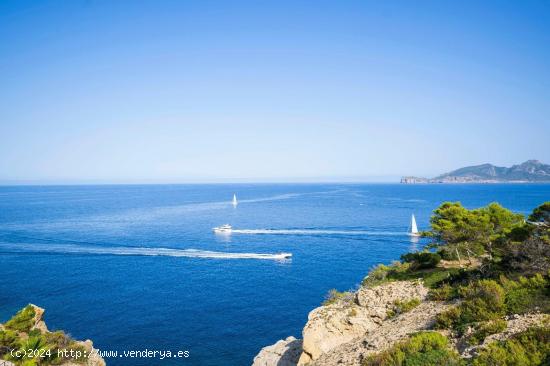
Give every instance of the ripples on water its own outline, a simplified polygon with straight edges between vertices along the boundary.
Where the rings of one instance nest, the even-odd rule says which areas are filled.
[[[424,242],[412,241],[405,234],[412,212],[416,216],[420,229],[427,228],[431,211],[444,200],[459,201],[472,208],[496,201],[524,214],[550,197],[550,185],[341,185],[335,184],[243,185],[162,185],[19,187],[0,187],[0,322],[30,301],[46,308],[46,321],[51,328],[65,330],[80,339],[93,339],[96,346],[105,349],[189,349],[191,357],[184,362],[189,365],[247,365],[260,348],[290,335],[299,336],[309,311],[320,304],[330,287],[345,290],[356,286],[373,265],[398,259],[403,252],[421,248]],[[108,365],[178,365],[177,361],[163,360],[111,359]],[[227,223],[236,228],[231,235],[214,235],[211,228]],[[230,203],[234,192],[240,199],[236,209]],[[292,253],[292,260],[281,260],[281,253]]]

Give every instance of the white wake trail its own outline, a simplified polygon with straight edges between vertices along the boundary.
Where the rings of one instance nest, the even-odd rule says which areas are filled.
[[[138,256],[157,256],[180,257],[199,258],[222,259],[249,259],[272,260],[288,260],[293,255],[290,253],[279,253],[273,254],[265,253],[247,253],[225,252],[206,251],[194,249],[179,249],[163,248],[141,247],[104,247],[86,246],[66,244],[26,244],[0,243],[0,250],[5,249],[13,251],[22,252],[73,254],[92,254],[115,255]]]

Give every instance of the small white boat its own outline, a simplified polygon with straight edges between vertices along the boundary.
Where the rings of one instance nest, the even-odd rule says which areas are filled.
[[[214,233],[222,233],[227,234],[232,232],[232,226],[228,224],[226,224],[221,226],[213,228]]]
[[[408,235],[414,237],[419,237],[420,235],[419,231],[418,230],[416,220],[414,214],[412,214],[411,219],[410,227],[410,231],[408,231]]]
[[[292,253],[289,253],[284,252],[276,254],[277,257],[280,257],[280,259],[290,259],[292,257]]]
[[[233,198],[232,202],[233,206],[237,206],[238,204],[237,198],[235,193],[233,196]]]

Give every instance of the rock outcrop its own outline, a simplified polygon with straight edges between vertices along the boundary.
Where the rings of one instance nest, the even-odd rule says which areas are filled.
[[[64,336],[67,341],[73,342],[74,345],[81,347],[85,350],[87,355],[84,363],[71,360],[67,360],[64,362],[58,364],[61,366],[80,366],[84,365],[89,366],[106,366],[106,364],[102,357],[94,350],[92,340],[78,341],[73,341],[68,336]],[[17,330],[16,333],[22,340],[28,338],[28,332],[37,330],[44,334],[50,333],[43,319],[45,310],[42,308],[32,304],[29,304],[28,308],[32,308],[32,318],[28,318],[30,322],[25,330]],[[0,331],[9,330],[8,323],[5,326],[0,323]],[[3,362],[6,366],[11,364],[7,361],[4,362],[0,354],[0,366]]]
[[[414,332],[430,327],[436,314],[447,308],[445,304],[426,301],[428,290],[420,281],[400,281],[387,283],[373,288],[362,287],[350,297],[336,301],[332,304],[319,307],[310,312],[307,323],[303,330],[303,341],[290,337],[262,349],[254,360],[253,366],[336,365],[359,365],[364,355],[386,347]],[[422,303],[415,309],[408,313],[389,319],[388,314],[394,307],[395,301],[406,301],[418,298]]]
[[[302,352],[302,341],[291,336],[284,340],[280,340],[273,345],[264,347],[254,359],[253,366],[270,366],[274,365],[281,366],[295,366]]]
[[[373,287],[362,287],[351,296],[347,296],[329,305],[319,307],[310,312],[307,323],[303,330],[303,341],[290,337],[271,346],[263,348],[254,360],[253,366],[360,366],[366,357],[385,350],[406,339],[413,333],[433,328],[437,315],[458,304],[439,301],[431,301],[427,298],[428,290],[420,281],[396,281]],[[447,330],[441,332],[449,337],[451,345],[464,358],[475,356],[479,350],[494,341],[506,339],[531,327],[550,321],[548,314],[534,313],[506,317],[507,326],[504,331],[487,337],[481,344],[473,346],[468,344],[469,332],[457,338]],[[406,302],[416,298],[421,302],[407,312],[392,316],[396,301]]]
[[[382,351],[390,347],[397,342],[406,338],[411,334],[420,331],[430,329],[434,323],[435,316],[441,312],[446,310],[450,305],[429,301],[421,304],[416,308],[408,312],[394,318],[383,321],[379,327],[336,348],[328,352],[323,354],[317,359],[308,364],[308,366],[360,366],[363,359],[368,355]]]
[[[387,317],[388,311],[392,309],[395,301],[407,301],[415,298],[421,300],[426,298],[428,291],[419,281],[402,281],[393,282],[372,288],[362,287],[355,293],[355,301],[350,304],[339,302],[331,305],[319,307],[310,312],[307,323],[303,331],[303,350],[298,365],[304,365],[331,351],[339,346],[376,329],[381,326]]]

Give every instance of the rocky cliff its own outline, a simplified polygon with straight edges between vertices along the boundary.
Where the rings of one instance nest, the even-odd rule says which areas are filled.
[[[303,330],[303,341],[290,337],[262,349],[253,361],[253,366],[362,366],[366,357],[385,350],[406,339],[412,334],[433,328],[437,316],[454,306],[458,302],[431,301],[428,297],[428,289],[420,280],[392,282],[373,287],[362,287],[349,298],[341,299],[331,304],[319,307],[310,312],[307,322]],[[451,339],[452,347],[464,358],[469,358],[492,341],[507,339],[531,326],[538,325],[548,320],[548,315],[537,313],[506,317],[506,328],[501,332],[489,336],[481,344],[471,347],[465,340],[471,335],[467,333],[459,337],[454,336],[447,331],[440,331]],[[415,303],[414,307],[403,313],[395,312],[396,304],[406,304]]]
[[[331,304],[319,307],[310,312],[307,323],[303,330],[303,342],[290,338],[261,350],[254,360],[253,366],[298,365],[358,365],[365,354],[386,348],[409,334],[429,327],[433,321],[433,316],[446,309],[446,305],[425,300],[429,290],[419,281],[398,281],[370,288],[362,286],[351,298],[338,300]],[[397,302],[406,302],[411,300],[418,300],[420,304],[413,313],[394,316],[390,316]],[[272,356],[275,354],[284,355],[284,362],[279,363],[280,359]]]
[[[43,319],[44,309],[32,304],[29,304],[8,321],[0,326],[0,365],[35,365],[82,366],[106,366],[105,361],[94,351],[92,340],[80,341],[74,340],[61,331],[49,331]],[[29,349],[34,349],[42,351],[31,355],[24,352]],[[81,355],[80,357],[74,355]]]

